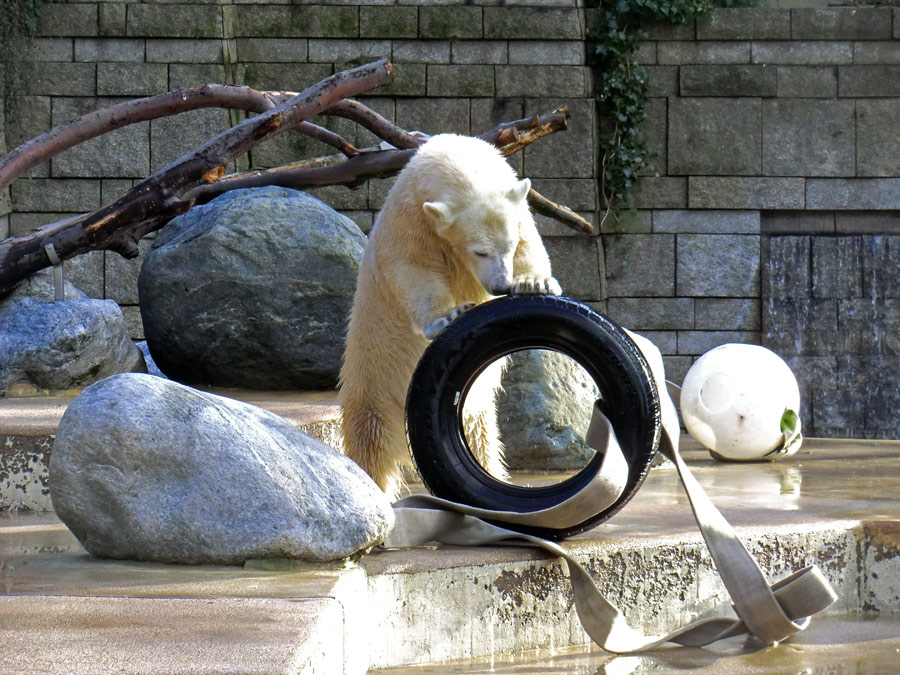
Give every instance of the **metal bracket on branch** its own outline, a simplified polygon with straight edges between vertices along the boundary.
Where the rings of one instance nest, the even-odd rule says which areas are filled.
[[[393,80],[393,66],[385,59],[335,74],[300,92],[260,92],[247,87],[212,84],[122,103],[68,122],[18,147],[0,159],[0,191],[28,169],[77,144],[126,125],[205,107],[234,108],[257,114],[218,135],[142,181],[112,203],[93,212],[46,225],[24,235],[0,241],[0,297],[7,296],[20,281],[53,263],[45,252],[50,245],[62,261],[93,250],[112,250],[126,257],[136,257],[140,238],[164,226],[172,218],[229,190],[267,185],[304,188],[332,185],[359,186],[370,178],[391,176],[400,171],[427,137],[401,128],[352,98]],[[224,175],[226,164],[262,142],[288,131],[305,134],[339,150],[339,154],[311,159],[281,167]],[[513,154],[541,136],[565,129],[569,111],[563,107],[540,116],[503,123],[479,136],[498,147],[505,156]],[[378,147],[359,149],[338,134],[308,119],[324,114],[349,118],[385,141]],[[527,197],[534,210],[587,234],[593,233],[591,225],[572,211],[549,200],[532,190]]]

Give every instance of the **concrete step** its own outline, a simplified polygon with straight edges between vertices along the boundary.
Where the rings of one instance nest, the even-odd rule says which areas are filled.
[[[91,559],[53,515],[11,511],[0,518],[0,672],[22,672],[22,666],[50,673],[98,672],[111,663],[124,672],[280,672],[353,673],[512,654],[528,650],[559,650],[589,644],[573,608],[570,586],[559,561],[537,550],[521,546],[469,547],[429,546],[405,550],[377,550],[348,564],[314,565],[284,561],[251,561],[246,567],[176,566]],[[900,613],[900,443],[811,440],[791,459],[771,464],[720,464],[695,448],[683,452],[694,473],[773,581],[807,564],[818,564],[841,598],[831,611],[835,615]],[[633,501],[609,522],[563,543],[587,568],[632,624],[648,633],[662,633],[706,614],[731,615],[729,602],[701,540],[673,469],[655,468]],[[434,672],[448,672],[453,668],[434,665]]]
[[[50,455],[58,424],[75,394],[67,396],[48,396],[13,398],[0,398],[0,512],[15,510],[52,511],[48,485],[48,468]],[[206,388],[200,388],[205,391],[253,404],[285,417],[307,433],[335,447],[340,447],[339,432],[339,411],[335,391],[313,392],[280,392]]]

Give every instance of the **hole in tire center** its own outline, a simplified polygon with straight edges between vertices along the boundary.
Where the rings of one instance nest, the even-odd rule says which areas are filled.
[[[494,361],[478,376],[466,393],[462,406],[463,435],[474,458],[488,474],[505,483],[522,487],[537,487],[557,484],[574,476],[590,462],[596,453],[584,441],[591,417],[594,402],[600,395],[597,385],[584,367],[567,355],[548,349],[525,349]],[[508,473],[499,459],[498,443],[502,444]]]

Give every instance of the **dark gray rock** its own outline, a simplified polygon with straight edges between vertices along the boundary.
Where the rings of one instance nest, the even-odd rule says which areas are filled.
[[[585,445],[583,440],[591,418],[593,404],[598,396],[597,387],[586,371],[572,359],[559,353],[545,350],[527,350],[510,355],[503,379],[503,389],[497,397],[498,421],[502,440],[506,449],[506,462],[512,470],[545,471],[573,470],[582,468],[594,454],[594,450]]]
[[[54,510],[91,554],[101,557],[177,563],[240,564],[251,558],[283,557],[322,561],[345,557],[380,542],[393,526],[393,513],[384,494],[353,461],[270,412],[149,375],[131,374],[109,378],[88,388],[70,404],[60,424],[48,467]]]
[[[66,281],[66,300],[54,302],[52,273],[45,272],[34,276],[22,284],[9,296],[0,302],[0,396],[18,384],[45,390],[62,390],[85,386],[113,374],[145,370],[143,357],[130,339],[121,309],[114,301],[90,299]]]
[[[353,222],[306,193],[277,187],[232,191],[173,220],[160,232],[140,271],[139,286],[141,312],[147,343],[160,370],[173,379],[186,383],[262,389],[312,389],[333,387],[337,382],[347,321],[366,237]]]

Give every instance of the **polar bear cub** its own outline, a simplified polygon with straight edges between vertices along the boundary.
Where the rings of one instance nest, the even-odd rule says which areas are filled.
[[[410,463],[404,420],[405,399],[413,372],[428,342],[462,312],[499,294],[561,293],[526,201],[530,180],[520,180],[496,148],[480,139],[444,133],[428,139],[400,173],[376,219],[361,264],[349,324],[339,391],[345,452],[367,472],[391,499],[404,488],[400,466]],[[500,383],[503,364],[499,361],[482,374],[467,397],[463,417],[464,430],[473,455],[489,473],[502,480],[506,475],[494,406],[494,394]]]

